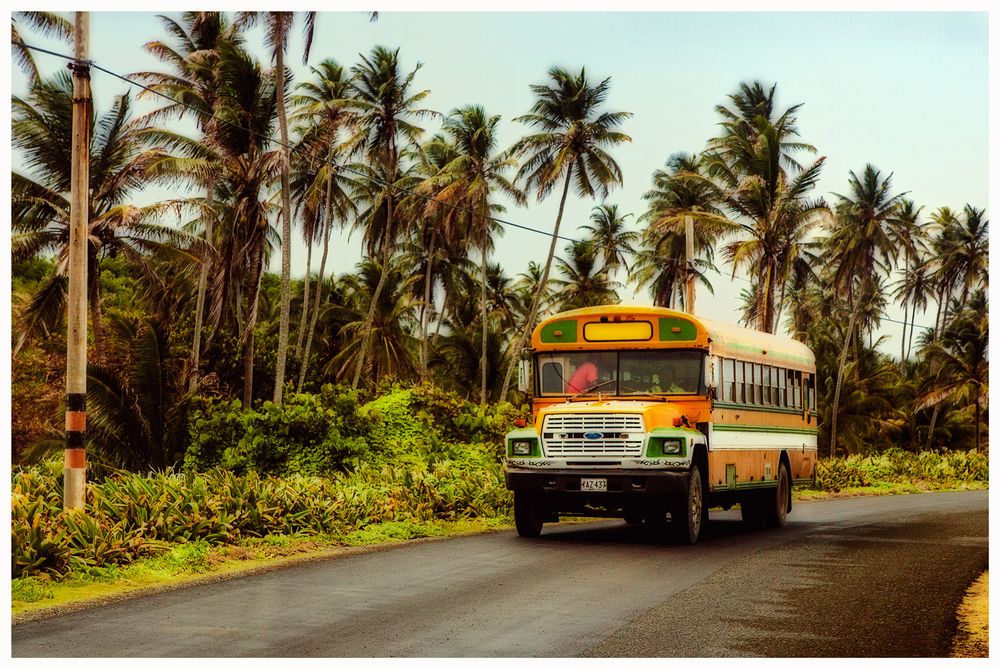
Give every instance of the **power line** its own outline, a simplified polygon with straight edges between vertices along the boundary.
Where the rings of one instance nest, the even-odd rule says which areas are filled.
[[[86,64],[92,68],[199,114],[262,139],[270,143],[301,154],[301,150],[297,147],[220,117],[165,94],[151,87],[99,65],[93,60],[79,61],[75,57],[26,43],[22,40],[18,43],[25,48],[76,63]],[[499,224],[576,244],[582,241],[510,221],[491,215],[483,216],[464,206],[441,201],[433,197],[382,180],[345,165],[340,166],[322,157],[307,156],[312,161],[317,161],[351,173],[359,177],[387,188],[471,215],[486,219]],[[626,248],[621,251],[635,257],[643,257],[655,260],[687,263],[686,259],[664,256]],[[879,320],[932,330],[931,326],[917,325],[885,317]],[[754,285],[751,279],[736,275],[734,271],[729,277]],[[712,267],[721,276],[725,276],[722,271]]]

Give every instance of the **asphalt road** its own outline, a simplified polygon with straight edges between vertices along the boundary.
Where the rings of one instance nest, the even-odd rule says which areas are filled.
[[[547,526],[539,540],[524,540],[509,532],[413,544],[169,592],[12,627],[12,656],[277,657],[327,656],[332,657],[534,657],[555,656],[696,657],[700,656],[947,657],[955,630],[955,612],[967,586],[988,566],[988,493],[979,491],[836,500],[796,504],[785,529],[744,532],[735,512],[713,512],[705,540],[694,546],[675,546],[646,531],[615,521]]]

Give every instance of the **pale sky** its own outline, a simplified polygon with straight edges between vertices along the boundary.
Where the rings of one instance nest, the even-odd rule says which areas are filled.
[[[612,77],[606,108],[635,114],[622,128],[634,141],[613,151],[624,173],[624,185],[606,200],[637,216],[646,210],[642,195],[650,186],[651,175],[676,151],[699,152],[717,131],[716,105],[726,103],[741,81],[777,83],[779,109],[802,102],[798,115],[801,138],[828,158],[815,194],[833,202],[832,192],[847,193],[848,170],[860,173],[868,162],[892,174],[895,192],[905,191],[928,215],[942,205],[960,210],[965,203],[988,209],[988,14],[979,12],[844,13],[702,12],[472,13],[383,11],[375,24],[362,12],[320,13],[309,64],[331,57],[347,67],[377,44],[399,49],[404,66],[423,63],[413,87],[432,91],[423,105],[443,113],[472,102],[501,117],[501,145],[505,148],[528,130],[511,119],[528,111],[533,99],[528,85],[545,82],[547,69],[555,65],[578,71],[583,66],[593,80]],[[161,67],[141,46],[166,35],[153,13],[91,12],[91,58],[99,65],[122,74]],[[711,276],[716,295],[699,290],[696,309],[703,316],[735,322],[739,290],[749,285],[717,256],[720,275]],[[548,237],[510,228],[496,243],[495,257],[511,276],[524,270],[529,260],[544,261]],[[503,218],[527,226],[551,231],[558,203],[558,193],[524,208],[509,208]],[[561,234],[580,239],[595,202],[570,195]],[[351,271],[360,257],[359,235],[348,241],[344,236],[331,252],[336,273]],[[98,106],[103,108],[128,85],[96,70],[91,81]],[[309,77],[302,63],[298,27],[287,58],[298,82]],[[898,356],[900,325],[885,321],[881,331],[893,338],[882,347]],[[301,277],[306,260],[303,244],[293,246],[293,273]],[[65,61],[39,54],[38,61],[47,72],[65,67]],[[645,292],[634,296],[631,285],[620,292],[624,302],[651,303]],[[13,92],[23,92],[23,76],[11,65]],[[262,41],[252,34],[247,41],[264,59]],[[902,310],[892,306],[887,317],[902,320]],[[439,127],[437,120],[424,122],[429,135]],[[917,322],[933,323],[933,310]],[[53,41],[34,40],[52,49]]]

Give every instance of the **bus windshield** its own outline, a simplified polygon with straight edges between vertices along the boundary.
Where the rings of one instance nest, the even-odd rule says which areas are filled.
[[[703,371],[704,352],[697,350],[641,350],[637,351],[596,351],[547,353],[536,356],[536,377],[540,396],[585,395],[612,395],[619,396],[675,394],[705,394]]]

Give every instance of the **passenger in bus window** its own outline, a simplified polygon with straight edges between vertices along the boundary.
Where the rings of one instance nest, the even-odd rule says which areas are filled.
[[[578,393],[586,391],[596,384],[598,377],[598,370],[595,364],[591,362],[584,362],[576,368],[576,370],[567,385],[566,393]]]

